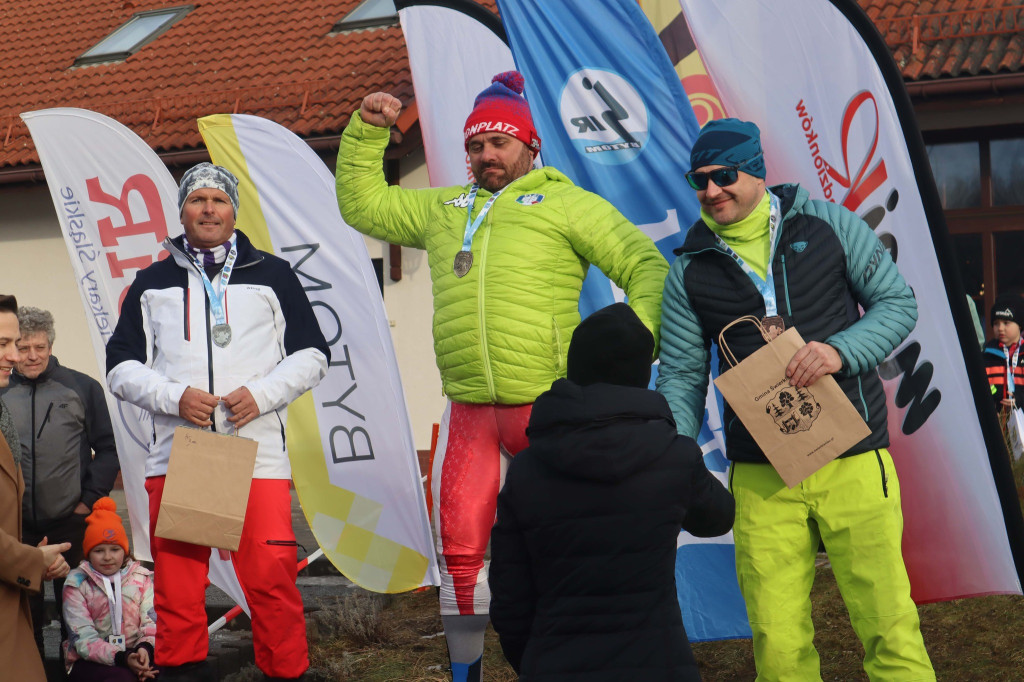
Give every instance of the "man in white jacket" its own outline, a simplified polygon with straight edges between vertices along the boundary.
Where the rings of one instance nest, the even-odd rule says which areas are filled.
[[[117,327],[107,346],[107,380],[112,393],[153,413],[153,434],[146,463],[157,616],[156,664],[161,667],[161,679],[205,679],[208,644],[205,609],[209,548],[154,536],[174,429],[188,425],[224,432],[235,430],[258,442],[258,453],[240,547],[231,557],[251,611],[256,663],[270,679],[298,679],[309,666],[301,598],[296,587],[296,545],[291,523],[289,482],[291,474],[285,440],[286,406],[318,383],[327,371],[330,351],[300,282],[286,261],[254,248],[243,233],[234,229],[238,208],[237,179],[224,168],[203,162],[185,173],[177,195],[185,235],[164,242],[171,256],[140,271],[125,297]]]

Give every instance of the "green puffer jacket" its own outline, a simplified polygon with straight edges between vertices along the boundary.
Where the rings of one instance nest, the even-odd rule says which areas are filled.
[[[628,295],[631,307],[658,339],[661,293],[669,266],[651,240],[601,197],[577,187],[564,175],[551,167],[534,170],[510,184],[495,202],[472,239],[473,266],[462,279],[455,276],[452,263],[461,246],[466,225],[469,186],[416,190],[386,185],[382,161],[390,131],[364,123],[357,110],[342,137],[336,174],[339,204],[345,221],[360,232],[383,241],[427,250],[434,301],[433,333],[435,353],[445,393],[452,401],[475,404],[528,404],[565,374],[566,355],[572,332],[579,322],[578,299],[589,262],[597,266]],[[473,209],[474,219],[491,194],[481,188]]]

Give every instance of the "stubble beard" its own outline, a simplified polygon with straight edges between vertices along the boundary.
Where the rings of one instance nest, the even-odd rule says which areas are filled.
[[[489,177],[477,178],[480,187],[492,193],[500,190],[531,171],[533,167],[533,156],[528,149],[524,148],[523,152],[511,165],[494,164],[481,168],[481,175],[485,174],[488,169],[500,168],[504,171],[500,174]]]

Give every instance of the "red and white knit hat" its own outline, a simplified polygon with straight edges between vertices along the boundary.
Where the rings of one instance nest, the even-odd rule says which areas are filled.
[[[497,132],[507,134],[523,142],[531,151],[535,157],[540,151],[541,141],[535,129],[527,101],[522,94],[524,90],[524,77],[517,71],[507,71],[494,76],[492,84],[476,97],[473,109],[466,121],[464,129],[464,138],[467,149],[469,140],[477,134],[488,132]]]

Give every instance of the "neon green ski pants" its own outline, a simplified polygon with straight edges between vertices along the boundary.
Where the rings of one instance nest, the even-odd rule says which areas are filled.
[[[923,643],[918,616],[901,551],[903,524],[899,484],[890,454],[884,448],[834,460],[794,488],[789,490],[770,464],[733,463],[729,484],[736,500],[735,542],[737,575],[751,624],[758,682],[812,682],[821,680],[819,657],[813,645],[810,593],[814,578],[819,539],[823,541],[855,631],[865,648],[864,669],[873,682],[935,681],[935,675]]]

